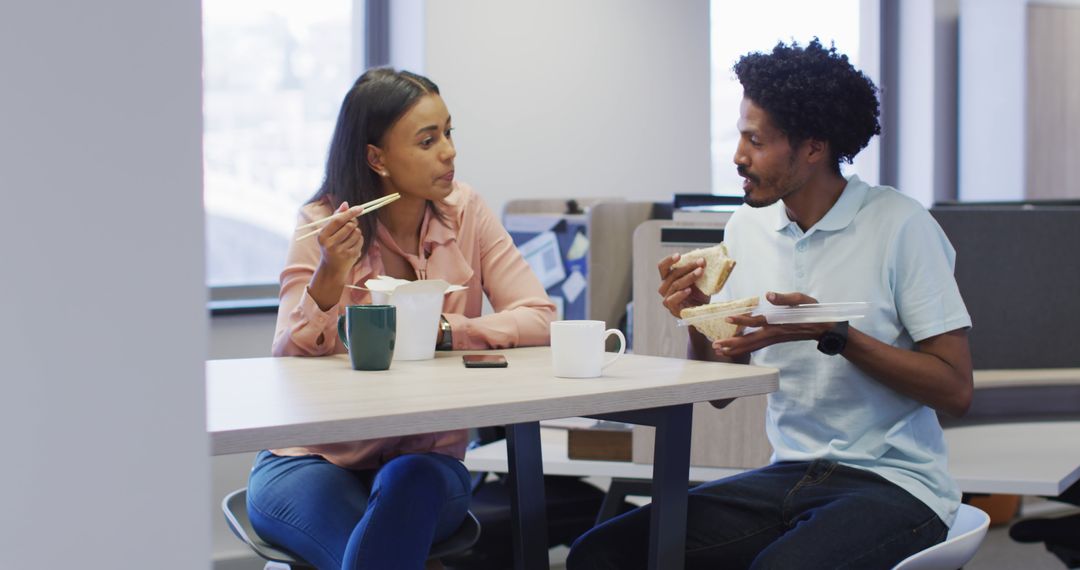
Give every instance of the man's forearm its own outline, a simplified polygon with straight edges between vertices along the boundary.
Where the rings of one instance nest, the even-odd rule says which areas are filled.
[[[842,355],[861,370],[892,389],[938,410],[953,416],[963,415],[969,407],[973,390],[970,359],[965,331],[953,331],[922,342],[917,350],[908,350],[888,345],[853,328],[849,332],[848,343]]]

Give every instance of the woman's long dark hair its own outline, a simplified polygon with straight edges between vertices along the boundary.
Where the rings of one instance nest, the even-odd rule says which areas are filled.
[[[334,211],[346,200],[351,206],[367,202],[383,195],[380,179],[367,164],[367,144],[380,145],[387,130],[425,95],[440,94],[437,85],[425,77],[406,71],[397,71],[387,68],[368,70],[356,81],[345,96],[338,117],[329,150],[324,182],[308,203],[323,201]],[[358,218],[364,241],[361,255],[365,255],[373,240],[376,221],[372,215]]]

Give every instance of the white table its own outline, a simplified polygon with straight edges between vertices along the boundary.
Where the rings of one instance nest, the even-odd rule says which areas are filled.
[[[1056,496],[1080,479],[1080,421],[1048,421],[1038,422],[986,424],[945,429],[949,455],[949,471],[957,481],[962,491],[968,493],[996,493],[1025,495]]]
[[[975,389],[1053,387],[1058,386],[1080,386],[1080,368],[1059,368],[1057,369],[999,369],[975,370],[973,375]]]
[[[986,424],[945,429],[945,438],[949,453],[949,470],[963,493],[1034,495],[1052,497],[1057,496],[1080,479],[1080,420]],[[648,464],[619,461],[599,461],[572,459],[568,457],[565,432],[557,433],[552,430],[542,444],[545,474],[558,475],[608,477],[615,479],[646,480],[650,478],[652,466]],[[505,440],[491,443],[468,451],[464,462],[471,471],[507,472]],[[712,481],[740,473],[743,469],[731,468],[690,466],[689,481]]]
[[[345,355],[316,358],[271,358],[207,361],[206,369],[207,397],[207,426],[214,455],[494,425],[508,425],[507,467],[510,475],[516,568],[548,568],[539,420],[572,416],[590,416],[657,426],[656,461],[652,474],[654,505],[650,534],[650,568],[678,568],[683,566],[691,416],[693,402],[763,394],[777,389],[778,375],[776,369],[627,354],[606,370],[604,378],[577,380],[552,377],[549,347],[503,350],[510,364],[506,369],[464,369],[458,353],[440,353],[433,361],[395,362],[389,371],[353,372]]]
[[[545,428],[541,423],[542,433],[541,445],[545,475],[588,477],[600,477],[643,480],[651,478],[652,464],[621,461],[570,459],[568,455],[567,436],[566,430]],[[482,472],[506,473],[508,468],[506,457],[506,440],[499,440],[467,451],[464,463],[471,472]],[[688,481],[704,482],[723,478],[743,472],[742,468],[706,467],[690,465]]]

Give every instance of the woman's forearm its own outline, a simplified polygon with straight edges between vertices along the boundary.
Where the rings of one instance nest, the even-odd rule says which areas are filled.
[[[308,292],[321,310],[326,311],[338,304],[343,293],[348,270],[336,269],[321,262],[313,274],[308,286]]]

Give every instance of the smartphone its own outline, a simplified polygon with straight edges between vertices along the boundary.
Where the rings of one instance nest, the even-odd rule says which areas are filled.
[[[504,368],[508,366],[508,362],[504,356],[500,354],[471,354],[467,355],[463,355],[462,359],[465,367],[470,368]]]

